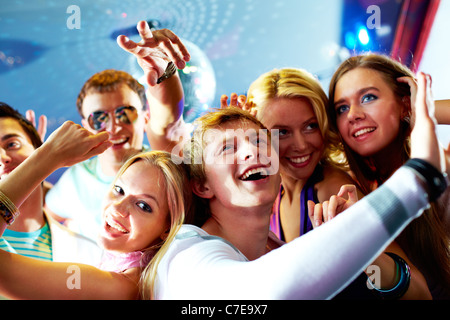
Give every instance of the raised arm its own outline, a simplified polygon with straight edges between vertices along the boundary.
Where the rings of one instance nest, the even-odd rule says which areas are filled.
[[[436,115],[437,123],[440,124],[450,125],[450,99],[446,99],[448,100],[437,100],[435,101],[436,107]]]
[[[9,202],[18,207],[26,200],[30,193],[50,174],[57,169],[83,161],[106,150],[111,144],[108,140],[108,133],[104,132],[94,135],[80,126],[68,120],[60,127],[56,131],[52,133],[44,144],[36,150],[4,179],[0,180],[0,190],[3,195],[3,202]],[[0,219],[0,236],[6,227],[5,219]]]
[[[176,68],[183,69],[190,58],[188,51],[179,38],[171,31],[166,29],[151,31],[146,21],[140,21],[137,25],[137,29],[142,39],[140,42],[136,43],[123,35],[116,38],[119,46],[136,57],[139,64],[144,72],[148,86],[147,97],[149,104],[150,119],[146,131],[149,142],[153,150],[162,150],[171,152],[174,146],[187,135],[187,128],[183,120],[184,96],[183,87]],[[174,62],[174,67],[170,68],[170,62]],[[158,79],[163,79],[162,82],[158,83]],[[163,75],[168,75],[168,77],[163,77]]]
[[[162,290],[170,293],[170,299],[329,299],[338,293],[359,275],[395,238],[401,230],[427,206],[427,198],[418,178],[412,170],[402,167],[383,185],[356,203],[347,210],[323,225],[271,252],[258,259],[249,262],[237,261],[233,252],[226,243],[216,240],[214,244],[215,250],[211,249],[212,245],[205,242],[191,246],[173,257],[169,257],[167,279]]]
[[[446,125],[450,125],[450,99],[443,99],[441,100],[435,100],[433,104],[435,108],[434,117],[437,124]],[[413,79],[409,77],[402,77],[398,78],[399,83],[400,82],[408,83],[410,87],[411,91],[411,99],[413,102],[416,98],[418,83],[418,79]],[[430,85],[431,87],[431,76],[427,75],[429,79]],[[430,101],[432,98],[430,96]]]
[[[134,299],[138,297],[138,284],[139,274],[136,269],[130,269],[126,275],[112,272],[106,272],[88,265],[71,263],[60,263],[38,260],[0,250],[0,295],[13,299]],[[52,172],[60,167],[69,166],[85,160],[102,152],[112,144],[108,141],[108,133],[104,132],[94,135],[80,126],[70,121],[65,123],[48,137],[46,142],[16,168],[4,179],[0,180],[0,189],[2,193],[1,204],[8,203],[8,209],[12,206],[18,207],[37,186]],[[1,234],[6,226],[6,221],[0,217]]]

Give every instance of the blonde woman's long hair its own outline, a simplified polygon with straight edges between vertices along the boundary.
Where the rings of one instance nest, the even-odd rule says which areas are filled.
[[[186,166],[179,160],[177,165],[172,159],[176,156],[164,151],[151,151],[138,154],[128,160],[121,168],[117,176],[119,177],[133,164],[139,161],[143,161],[158,168],[164,177],[164,183],[160,187],[165,188],[169,211],[168,219],[170,224],[168,236],[162,242],[155,246],[150,247],[143,250],[144,253],[141,264],[145,266],[141,275],[140,284],[141,299],[152,299],[158,265],[172,242],[183,223],[191,223],[193,214],[191,208],[192,191],[189,187],[188,175]],[[154,183],[152,180],[148,183]]]

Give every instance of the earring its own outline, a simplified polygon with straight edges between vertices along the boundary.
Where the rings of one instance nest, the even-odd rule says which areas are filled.
[[[410,124],[411,120],[410,116],[404,116],[402,120],[407,123]]]

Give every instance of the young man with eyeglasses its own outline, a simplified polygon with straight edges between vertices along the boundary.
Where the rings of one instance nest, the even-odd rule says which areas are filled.
[[[100,155],[67,169],[46,196],[46,207],[56,219],[64,223],[70,228],[92,239],[96,240],[101,217],[102,200],[110,188],[113,178],[124,162],[132,155],[150,148],[144,144],[144,135],[146,134],[152,150],[162,150],[171,152],[177,144],[183,140],[186,135],[183,118],[183,89],[173,61],[180,70],[190,58],[186,49],[177,36],[170,31],[165,29],[151,32],[146,22],[140,21],[137,27],[142,39],[138,44],[123,36],[119,36],[118,43],[123,49],[135,55],[146,76],[148,87],[147,96],[143,85],[126,72],[115,70],[105,70],[94,75],[83,85],[77,100],[77,108],[82,118],[81,122],[84,127],[94,133],[102,131],[108,132],[113,146]]]

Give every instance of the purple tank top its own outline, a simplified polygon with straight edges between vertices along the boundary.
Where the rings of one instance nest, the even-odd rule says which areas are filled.
[[[317,195],[314,189],[315,184],[323,180],[323,169],[319,164],[303,188],[300,195],[300,232],[299,237],[313,229],[313,227],[308,215],[307,201],[310,200],[314,201],[314,203],[318,203]],[[273,208],[273,212],[271,216],[270,223],[270,229],[277,237],[283,241],[285,241],[284,234],[281,226],[280,217],[280,209],[281,199],[284,193],[283,187],[281,186],[278,196],[274,204]]]

